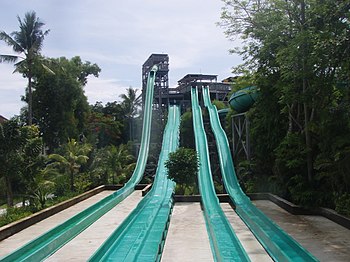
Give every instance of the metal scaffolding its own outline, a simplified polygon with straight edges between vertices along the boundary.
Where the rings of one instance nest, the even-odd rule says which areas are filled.
[[[232,154],[235,159],[241,158],[245,159],[249,161],[251,160],[250,139],[249,132],[250,123],[248,118],[245,113],[240,113],[242,114],[237,114],[232,116],[231,118],[232,138],[232,150],[233,150]]]
[[[169,65],[169,56],[166,54],[152,54],[145,62],[142,67],[142,100],[144,105],[146,91],[147,87],[148,74],[154,65],[158,65],[158,70],[156,76],[154,88],[154,94],[153,107],[161,110],[162,111],[167,108],[169,101],[169,83],[168,79]]]

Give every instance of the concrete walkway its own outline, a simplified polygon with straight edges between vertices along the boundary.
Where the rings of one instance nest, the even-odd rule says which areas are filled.
[[[270,262],[274,261],[271,258],[262,246],[257,240],[253,234],[241,219],[236,213],[229,203],[221,203],[221,206],[224,212],[237,236],[252,262]]]
[[[137,205],[140,201],[142,197],[141,191],[134,191],[131,195],[103,216],[75,238],[60,249],[45,261],[87,261],[90,256],[96,251],[111,234],[122,222],[131,212]]]
[[[190,203],[175,203],[164,248],[161,261],[166,262],[175,262],[182,261],[180,262],[195,261],[213,261],[213,258],[211,250],[205,222],[201,208],[199,203],[192,202]]]
[[[350,230],[335,223],[326,218],[319,216],[293,215],[289,213],[272,202],[265,200],[256,200],[258,201],[253,201],[253,203],[305,248],[321,261],[343,261],[345,262],[350,261]]]

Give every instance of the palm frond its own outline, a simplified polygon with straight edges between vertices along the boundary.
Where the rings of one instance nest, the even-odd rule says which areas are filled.
[[[16,69],[12,72],[15,73],[21,73],[25,72],[25,71],[27,67],[27,60],[23,59],[25,58],[19,57],[24,60],[18,62],[14,64],[15,68]]]
[[[43,64],[41,64],[44,69],[49,73],[53,75],[55,75],[55,72],[50,69],[49,67],[42,63]]]
[[[0,55],[0,63],[5,63],[3,62],[10,63],[14,63],[20,58],[19,56],[11,55]]]
[[[53,160],[59,162],[64,163],[68,162],[67,159],[62,156],[58,154],[51,154],[47,157],[51,160]]]
[[[0,40],[4,41],[7,45],[12,47],[14,51],[19,53],[24,52],[24,50],[20,44],[13,38],[5,32],[4,31],[0,31]]]

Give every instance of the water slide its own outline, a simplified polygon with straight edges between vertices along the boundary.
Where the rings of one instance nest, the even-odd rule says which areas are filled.
[[[221,207],[215,191],[212,179],[209,157],[209,152],[202,118],[202,114],[198,99],[198,92],[196,88],[191,88],[191,96],[193,119],[193,125],[194,125],[196,149],[199,156],[200,164],[199,172],[198,176],[199,188],[202,199],[204,215],[214,258],[217,261],[250,261],[246,253],[234,232]]]
[[[209,112],[211,126],[215,137],[218,151],[221,171],[225,187],[230,197],[236,206],[236,212],[250,229],[255,236],[272,258],[276,261],[317,261],[317,259],[313,256],[266,216],[257,208],[253,205],[248,197],[243,192],[238,182],[234,167],[226,134],[221,126],[216,107],[211,103],[210,98],[209,89],[205,86],[203,89],[203,95],[204,103]]]
[[[238,113],[242,113],[247,111],[256,101],[259,96],[259,89],[255,86],[248,86],[237,91],[232,94],[229,100],[229,103],[234,110]]]
[[[133,192],[135,187],[140,181],[143,175],[147,161],[149,149],[152,114],[152,105],[155,79],[158,68],[155,65],[150,72],[148,77],[146,97],[142,132],[141,145],[135,169],[130,180],[126,183],[124,187],[88,208],[33,240],[6,256],[0,259],[2,262],[25,261],[39,261],[49,256],[72,239],[119,203]]]
[[[176,150],[178,146],[179,142],[180,110],[178,106],[169,106],[168,120],[163,137],[162,149],[160,155],[154,183],[151,190],[142,200],[132,212],[102,245],[88,261],[159,261],[164,243],[170,216],[173,205],[173,200],[172,196],[175,183],[167,178],[167,171],[165,167],[165,162],[168,158],[168,154]]]

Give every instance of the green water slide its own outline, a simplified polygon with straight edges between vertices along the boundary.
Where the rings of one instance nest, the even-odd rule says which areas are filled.
[[[219,158],[221,171],[225,187],[232,200],[236,206],[236,212],[250,229],[255,236],[273,259],[276,261],[316,261],[318,260],[314,257],[298,243],[273,222],[251,203],[250,199],[244,194],[238,182],[234,167],[226,134],[221,126],[216,107],[211,102],[208,88],[204,87],[203,90],[203,97],[205,106],[208,108],[211,126],[215,136]]]
[[[167,178],[167,171],[165,167],[165,162],[168,158],[168,154],[176,150],[179,142],[180,111],[178,106],[169,106],[168,120],[163,137],[162,149],[160,155],[154,183],[151,191],[147,194],[133,211],[94,254],[89,261],[159,261],[164,243],[170,216],[173,205],[173,200],[172,196],[175,183]]]
[[[193,119],[193,123],[195,134],[196,149],[199,156],[200,164],[199,172],[198,176],[199,188],[202,200],[204,215],[214,258],[217,261],[250,261],[246,253],[234,232],[221,207],[214,188],[211,172],[208,147],[203,122],[201,109],[198,100],[198,92],[196,88],[191,88],[191,96]]]
[[[90,225],[132,193],[136,184],[138,184],[142,177],[144,172],[148,156],[150,139],[152,112],[152,105],[154,89],[154,82],[158,68],[155,65],[150,72],[148,77],[146,97],[141,143],[140,150],[135,169],[131,178],[125,185],[124,187],[93,205],[35,239],[31,241],[8,255],[4,257],[0,258],[0,261],[7,261],[11,262],[16,261],[31,261],[35,262],[40,261],[49,256],[76,236]]]
[[[259,95],[259,91],[257,87],[255,86],[248,86],[233,93],[229,99],[229,103],[234,110],[239,113],[241,113],[245,112],[254,104],[257,99]]]

